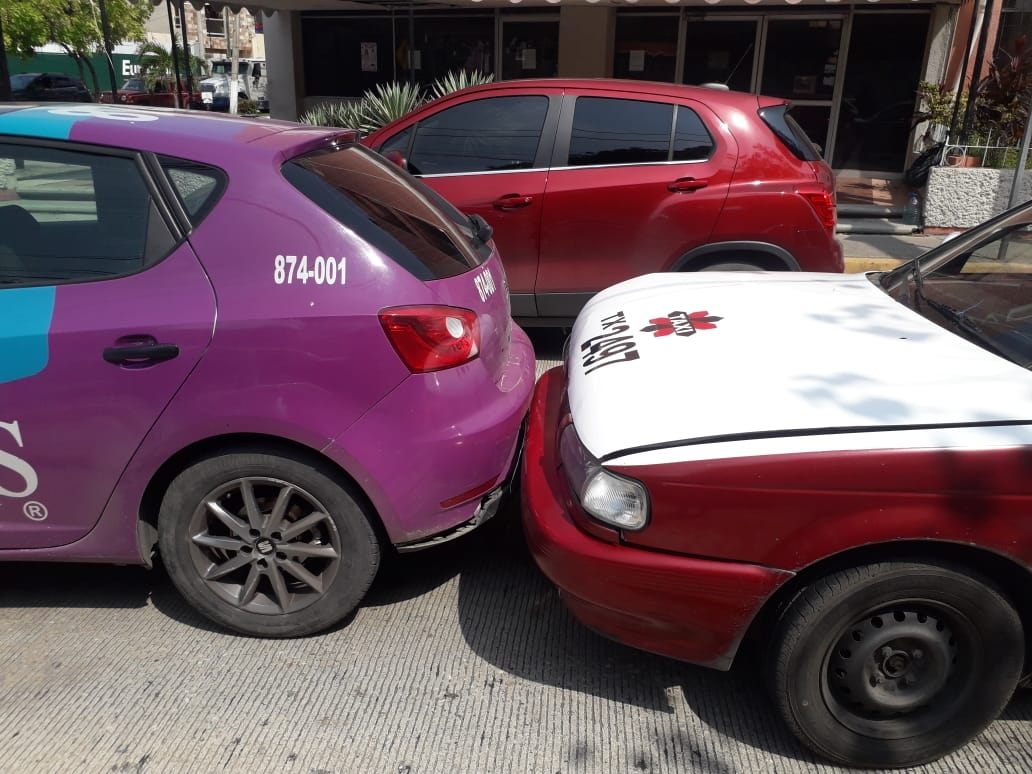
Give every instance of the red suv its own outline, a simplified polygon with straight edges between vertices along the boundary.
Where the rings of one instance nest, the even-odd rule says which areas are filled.
[[[369,135],[363,142],[384,154],[402,158],[407,169],[468,214],[479,214],[491,224],[507,273],[514,316],[525,318],[573,317],[597,290],[636,275],[660,271],[768,269],[842,272],[842,250],[834,235],[836,216],[833,172],[790,114],[787,100],[710,88],[636,81],[540,79],[502,82],[465,89],[433,101]]]

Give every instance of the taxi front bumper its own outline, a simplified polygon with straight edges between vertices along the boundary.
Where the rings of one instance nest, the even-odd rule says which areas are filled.
[[[564,603],[581,622],[602,634],[633,647],[714,668],[729,669],[746,630],[767,599],[793,573],[749,564],[696,558],[640,549],[596,539],[580,529],[563,503],[570,498],[560,465],[556,435],[564,387],[562,368],[555,368],[543,375],[537,384],[530,412],[521,483],[524,528],[533,557],[546,576],[558,587]]]

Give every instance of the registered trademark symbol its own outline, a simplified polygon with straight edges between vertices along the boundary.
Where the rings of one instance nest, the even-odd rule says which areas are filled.
[[[23,512],[26,517],[34,521],[44,521],[48,516],[48,510],[43,504],[37,501],[28,501],[23,506]]]

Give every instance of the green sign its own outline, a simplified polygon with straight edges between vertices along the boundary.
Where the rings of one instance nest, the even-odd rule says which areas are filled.
[[[34,72],[51,72],[62,73],[78,77],[80,73],[77,64],[69,55],[57,53],[38,53],[26,60],[12,54],[7,57],[10,74]],[[98,82],[93,84],[89,68],[84,65],[82,75],[87,87],[92,91],[109,90],[110,86],[106,59],[101,53],[90,57]],[[137,54],[122,54],[114,53],[112,57],[118,88],[128,78],[139,72],[138,59]]]

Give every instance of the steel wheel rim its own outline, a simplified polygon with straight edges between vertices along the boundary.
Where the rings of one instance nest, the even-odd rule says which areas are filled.
[[[927,600],[906,600],[877,608],[856,619],[833,639],[825,656],[820,676],[823,698],[829,710],[843,726],[865,736],[886,739],[900,739],[926,733],[960,711],[971,693],[984,659],[978,634],[968,618],[952,607]]]
[[[342,551],[341,535],[329,512],[314,496],[295,484],[265,476],[240,477],[223,483],[204,496],[191,516],[188,533],[190,560],[201,581],[222,600],[243,612],[266,615],[284,615],[304,609],[322,598],[340,570]]]

